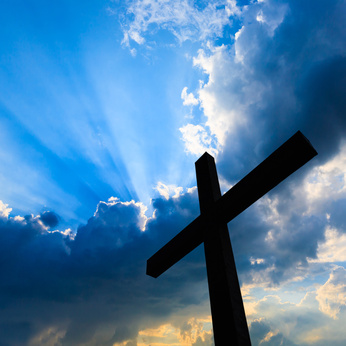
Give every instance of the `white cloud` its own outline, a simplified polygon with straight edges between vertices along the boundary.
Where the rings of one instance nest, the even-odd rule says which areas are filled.
[[[310,205],[310,212],[317,210],[328,201],[335,201],[346,197],[346,143],[341,146],[340,152],[334,157],[322,165],[315,167],[305,179],[304,186],[304,194],[308,204]]]
[[[199,156],[203,154],[207,151],[212,155],[217,155],[218,151],[214,144],[212,137],[206,130],[203,126],[199,125],[188,124],[183,127],[179,129],[182,134],[182,138],[185,144],[186,151],[192,154]]]
[[[0,216],[7,218],[8,218],[9,215],[12,210],[12,208],[8,208],[8,204],[4,204],[0,199]]]
[[[211,133],[216,136],[218,142],[221,146],[225,145],[226,138],[231,135],[241,126],[246,125],[246,110],[248,106],[260,100],[261,98],[263,86],[259,83],[255,81],[248,81],[244,79],[244,66],[235,59],[227,46],[223,46],[211,48],[209,55],[205,50],[200,50],[198,54],[194,59],[194,65],[200,68],[210,77],[206,84],[202,85],[198,93],[200,102],[205,116],[207,117],[206,125],[210,128]],[[240,95],[241,92],[246,92],[247,97],[245,98]]]
[[[317,294],[316,298],[319,303],[319,307],[320,311],[321,311],[334,319],[337,319],[340,312],[341,308],[346,306],[346,272],[345,268],[341,267],[336,267],[331,274],[327,282],[317,290]]]
[[[197,100],[192,93],[187,94],[187,87],[184,87],[181,94],[181,97],[183,101],[183,104],[187,106],[195,106],[199,104],[198,98]]]
[[[210,129],[211,133],[215,135],[221,148],[225,145],[227,138],[231,138],[241,127],[247,128],[249,116],[253,108],[262,108],[265,103],[265,94],[272,91],[272,86],[254,76],[253,58],[255,54],[261,50],[260,41],[261,37],[254,35],[254,29],[256,25],[252,24],[255,17],[259,21],[258,26],[263,25],[267,28],[263,34],[268,40],[283,21],[288,9],[288,5],[270,4],[262,2],[243,8],[242,13],[244,24],[235,34],[235,42],[231,45],[224,45],[213,47],[210,43],[208,49],[200,49],[197,56],[193,59],[194,65],[203,70],[209,77],[208,82],[200,87],[199,94],[199,100],[204,113],[207,118],[206,124]],[[285,99],[290,100],[288,92]]]
[[[327,226],[325,233],[325,242],[319,243],[317,251],[317,259],[310,259],[309,262],[314,263],[321,263],[346,262],[346,234],[341,233],[337,229]]]
[[[177,198],[182,194],[183,190],[183,188],[175,185],[167,185],[161,182],[158,182],[158,183],[154,189],[158,191],[160,195],[164,197],[167,201],[170,197],[174,198]]]
[[[67,237],[71,240],[75,240],[74,239],[76,235],[76,233],[70,228],[68,228],[62,231],[58,230],[51,231],[47,230],[47,233],[59,233],[66,237]],[[67,246],[66,249],[69,254],[70,252],[70,250]]]
[[[123,26],[124,33],[123,44],[130,47],[130,39],[139,44],[144,44],[146,41],[144,37],[147,33],[151,34],[156,30],[160,28],[170,31],[176,38],[181,43],[187,40],[198,41],[213,37],[218,37],[222,36],[224,26],[230,23],[229,17],[233,15],[239,15],[240,11],[237,6],[235,1],[231,0],[218,0],[210,1],[205,7],[200,9],[195,6],[193,2],[186,0],[129,0],[127,3],[127,9]]]
[[[250,261],[251,265],[260,264],[261,264],[265,263],[265,259],[261,258],[256,258],[250,257]]]

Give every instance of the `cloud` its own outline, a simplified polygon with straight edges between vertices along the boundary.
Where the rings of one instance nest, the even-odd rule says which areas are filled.
[[[252,317],[250,328],[253,345],[303,345],[307,343],[314,345],[323,338],[323,332],[327,337],[328,331],[339,326],[331,326],[327,319],[322,317],[318,309],[318,303],[313,293],[309,292],[299,304],[286,301],[282,301],[278,295],[268,295],[257,301],[255,306],[256,312]],[[327,344],[333,344],[331,340],[326,339],[322,340]],[[325,329],[320,333],[315,332],[320,328]],[[278,294],[282,293],[279,290]]]
[[[198,318],[191,318],[186,321],[173,321],[173,323],[160,325],[158,328],[149,328],[139,332],[138,343],[143,345],[156,344],[178,345],[187,346],[191,345],[200,346],[210,346],[214,345],[212,336],[211,325],[211,318],[204,319]]]
[[[345,316],[344,301],[344,280],[345,268],[335,266],[329,273],[329,279],[321,285],[308,286],[298,285],[284,286],[276,291],[264,291],[266,294],[260,299],[252,297],[252,310],[248,312],[248,320],[250,323],[250,332],[253,345],[316,345],[341,345],[345,342],[346,336],[345,332],[343,328]],[[304,295],[302,299],[297,301],[297,293],[299,292]]]
[[[198,92],[199,98],[204,114],[207,118],[206,124],[210,129],[211,133],[216,136],[218,142],[221,146],[225,145],[226,136],[233,133],[236,128],[245,121],[244,115],[242,111],[243,106],[238,98],[238,92],[240,85],[236,86],[239,72],[239,68],[230,69],[231,60],[227,46],[223,46],[211,48],[211,54],[207,55],[204,50],[200,50],[197,57],[194,58],[194,65],[202,69],[209,77],[208,83],[202,85]],[[232,108],[225,105],[232,105]]]
[[[315,262],[323,263],[346,262],[346,235],[340,232],[336,229],[327,226],[325,232],[325,237],[324,241],[318,244],[317,254],[317,258],[309,260],[312,263],[317,263]]]
[[[8,204],[4,204],[1,200],[0,203],[0,216],[7,218],[12,210],[12,208],[8,208]]]
[[[179,129],[182,134],[182,138],[185,143],[185,148],[188,153],[199,156],[205,153],[203,152],[208,152],[212,155],[217,155],[218,151],[215,146],[215,142],[212,137],[203,126],[199,125],[188,124]]]
[[[324,164],[314,167],[305,178],[303,192],[306,196],[307,202],[310,206],[311,212],[317,212],[330,201],[339,201],[346,198],[346,146],[343,142],[338,153]]]
[[[336,267],[331,274],[327,282],[317,290],[317,294],[316,298],[319,303],[319,308],[322,312],[335,319],[337,319],[340,313],[341,309],[345,310],[346,302],[346,271],[344,267]]]
[[[180,44],[186,40],[201,41],[211,38],[219,37],[223,35],[223,28],[230,23],[230,16],[238,14],[239,10],[235,1],[230,1],[216,0],[201,4],[197,7],[192,1],[184,0],[174,1],[170,0],[166,1],[156,0],[145,1],[141,0],[135,0],[131,1],[127,1],[126,14],[123,19],[123,23],[124,37],[122,43],[127,46],[130,46],[131,40],[140,45],[146,42],[146,37],[161,29],[169,31]]]
[[[187,87],[184,87],[181,94],[181,97],[183,101],[183,104],[187,106],[195,106],[199,104],[198,98],[197,100],[192,93],[187,94]]]
[[[154,215],[148,219],[143,212],[145,208],[139,203],[131,202],[122,202],[115,198],[111,198],[106,202],[100,202],[94,215],[86,224],[79,227],[74,237],[69,236],[71,230],[51,231],[49,225],[53,226],[57,217],[54,213],[35,216],[13,217],[9,215],[0,217],[0,255],[1,271],[0,296],[3,312],[0,316],[1,341],[5,344],[51,344],[55,342],[59,344],[111,344],[136,339],[140,330],[157,327],[174,315],[188,319],[192,317],[188,310],[188,306],[197,306],[197,314],[204,316],[207,308],[205,272],[202,253],[197,251],[184,261],[183,268],[180,264],[173,268],[158,281],[145,275],[146,260],[192,220],[198,212],[196,190],[191,188],[190,192],[168,200],[159,198],[153,201]],[[144,233],[141,229],[143,225],[147,226]]]
[[[264,345],[268,346],[271,345],[275,346],[277,345],[294,346],[295,344],[283,336],[283,334],[277,331],[273,332],[269,324],[263,319],[258,319],[251,323],[250,331],[252,338],[252,344],[257,345]]]
[[[157,340],[154,332],[170,325],[175,328],[175,338],[198,345],[211,345],[211,335],[207,329],[202,329],[198,323],[209,315],[209,306],[203,248],[197,249],[156,280],[145,275],[145,261],[199,214],[197,188],[191,188],[186,192],[161,184],[163,197],[152,200],[153,216],[147,216],[145,206],[135,201],[123,202],[114,197],[99,203],[94,214],[85,225],[80,225],[75,235],[71,237],[71,230],[56,230],[57,215],[49,211],[37,216],[11,217],[10,208],[2,203],[6,211],[0,219],[0,254],[1,272],[0,295],[5,311],[0,317],[0,330],[6,343],[42,344],[42,340],[64,344],[121,344],[125,342],[135,343],[139,340]],[[251,296],[256,289],[276,290],[278,296],[289,284],[303,282],[327,269],[318,267],[329,253],[342,246],[343,233],[332,228],[338,219],[328,205],[319,209],[320,217],[309,209],[308,194],[295,194],[296,182],[291,181],[288,188],[279,190],[267,196],[240,215],[229,224],[231,238],[240,279],[247,292],[245,300],[252,308],[247,310],[251,321],[265,318],[262,322],[251,327],[253,339],[268,345],[284,343],[288,345],[301,344],[306,338],[316,345],[322,340],[345,340],[343,333],[333,339],[330,335],[344,316],[343,302],[342,269],[332,271],[328,280],[309,294],[301,304],[285,302],[278,297],[270,296],[259,300]],[[322,334],[309,334],[309,328],[321,328],[321,324],[327,324]],[[333,315],[339,317],[334,324],[323,319]],[[297,331],[298,338],[293,337],[301,316],[305,317]],[[342,250],[334,252],[336,260],[342,260]],[[328,186],[328,180],[322,179],[321,184]],[[343,203],[343,198],[332,202]]]
[[[199,50],[194,59],[194,66],[201,69],[207,76],[207,82],[199,85],[198,99],[206,119],[205,123],[185,125],[187,135],[183,139],[188,152],[200,155],[198,135],[195,126],[202,132],[204,127],[208,128],[218,150],[217,163],[220,177],[233,185],[300,128],[319,152],[319,156],[273,191],[266,197],[230,223],[230,233],[243,283],[266,287],[282,285],[291,281],[303,280],[312,272],[309,263],[325,260],[328,256],[333,260],[337,258],[342,259],[343,234],[345,229],[344,212],[345,203],[344,186],[345,113],[346,109],[345,99],[346,51],[342,43],[346,36],[346,31],[340,23],[345,22],[345,4],[335,1],[319,1],[313,9],[298,1],[258,1],[243,7],[240,15],[241,25],[232,42],[222,41]],[[326,7],[330,16],[323,15]],[[329,229],[335,229],[338,233],[330,233]],[[337,252],[333,258],[333,246]]]
[[[245,173],[244,169],[252,162],[261,160],[299,129],[309,138],[319,153],[319,162],[328,159],[337,153],[346,131],[345,113],[346,107],[343,95],[345,94],[346,57],[345,41],[346,31],[340,23],[345,22],[345,4],[338,1],[319,1],[313,9],[300,1],[266,1],[256,2],[242,8],[240,18],[241,26],[231,42],[226,41],[200,49],[194,60],[194,65],[206,73],[208,78],[207,83],[202,84],[198,92],[198,100],[207,119],[205,123],[215,137],[222,153],[218,159],[223,168],[221,172],[227,176],[229,180],[238,179]],[[328,7],[328,16],[323,15]]]
[[[158,182],[157,186],[155,188],[159,193],[162,196],[167,200],[171,197],[170,196],[173,198],[178,198],[181,194],[183,191],[183,187],[179,187],[174,185],[168,185],[161,183],[163,182]]]
[[[59,222],[59,218],[58,215],[53,212],[47,211],[48,212],[43,212],[40,217],[40,219],[46,227],[53,228],[57,226]]]

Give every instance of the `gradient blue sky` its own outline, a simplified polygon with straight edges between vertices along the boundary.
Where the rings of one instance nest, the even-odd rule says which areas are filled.
[[[222,0],[208,1],[171,0],[27,1],[12,0],[0,3],[0,160],[0,345],[213,345],[206,275],[202,247],[196,250],[157,280],[145,276],[145,260],[199,214],[193,162],[206,151],[215,156],[222,190],[228,189],[299,129],[306,135],[320,155],[229,224],[253,345],[346,345],[346,295],[346,27],[346,1],[257,0],[249,1]]]

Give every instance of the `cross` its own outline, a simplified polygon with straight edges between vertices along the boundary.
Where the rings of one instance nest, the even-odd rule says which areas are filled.
[[[225,345],[246,346],[251,344],[233,253],[227,226],[229,222],[269,191],[315,156],[317,153],[305,136],[299,130],[252,171],[222,196],[220,190],[214,158],[206,152],[195,163],[200,209],[200,215],[151,257],[147,261],[146,274],[156,278],[203,242],[205,255],[215,345]]]

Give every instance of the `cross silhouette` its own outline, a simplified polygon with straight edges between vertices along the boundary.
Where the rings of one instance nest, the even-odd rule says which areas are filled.
[[[207,153],[203,154],[195,163],[200,207],[201,214],[176,236],[151,257],[147,261],[146,274],[156,278],[191,251],[203,242],[205,253],[209,291],[215,345],[225,345],[246,346],[251,344],[233,253],[228,230],[227,223],[233,219],[269,191],[315,156],[317,153],[310,143],[302,133],[298,131],[252,171],[222,196],[220,190],[214,158]]]

